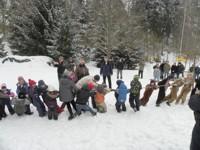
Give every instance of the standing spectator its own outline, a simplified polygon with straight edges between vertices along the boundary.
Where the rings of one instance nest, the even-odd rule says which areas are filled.
[[[120,75],[120,79],[122,79],[123,75],[122,74],[124,66],[124,64],[121,58],[117,63],[116,65],[117,71],[117,79],[119,79],[119,75]]]
[[[139,64],[139,68],[138,75],[139,77],[143,78],[144,65],[145,65],[143,61],[142,60]]]
[[[19,93],[21,93],[25,94],[26,98],[29,98],[28,91],[28,86],[27,82],[25,82],[24,78],[21,76],[19,76],[18,79],[17,88],[16,92],[19,98]],[[26,109],[25,114],[30,115],[34,114],[33,113],[32,111],[31,113],[30,104],[26,104],[25,108],[26,106]]]
[[[76,68],[75,72],[77,79],[77,81],[86,76],[89,75],[89,71],[85,64],[85,63],[84,59],[80,59],[80,63],[79,64]]]
[[[57,67],[58,80],[60,80],[60,78],[61,78],[63,73],[64,73],[66,67],[64,62],[64,58],[65,57],[61,56],[58,58],[58,62],[54,62],[54,66]]]
[[[170,68],[170,63],[169,65],[168,60],[164,65],[164,72],[163,77],[166,78],[169,76]]]
[[[171,75],[174,79],[175,77],[175,75],[177,71],[177,67],[175,62],[171,67]]]
[[[192,95],[189,101],[189,106],[194,112],[194,117],[196,122],[192,132],[192,137],[191,141],[190,150],[200,150],[200,141],[199,143],[200,139],[200,86],[198,86],[196,91],[194,95]],[[200,83],[196,84],[199,85],[200,85]]]
[[[103,75],[103,83],[106,84],[106,78],[108,78],[109,88],[112,88],[111,77],[113,73],[112,65],[110,63],[106,57],[104,60],[104,62],[101,67],[100,72],[101,75]]]
[[[154,69],[153,74],[155,82],[156,81],[160,81],[160,73],[159,64],[157,64],[152,68]]]
[[[130,94],[129,101],[130,105],[133,109],[135,112],[140,110],[140,100],[139,102],[140,95],[140,91],[142,88],[142,86],[139,80],[139,76],[137,75],[135,75],[133,80],[131,82],[130,87],[131,85]]]
[[[177,68],[177,73],[176,71],[177,77],[178,79],[179,77],[179,76],[181,73],[183,78],[184,76],[184,72],[185,68],[183,64],[180,62],[179,61]]]

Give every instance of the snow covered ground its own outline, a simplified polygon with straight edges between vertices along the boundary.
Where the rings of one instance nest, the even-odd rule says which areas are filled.
[[[78,117],[71,121],[68,121],[68,114],[67,109],[60,115],[58,121],[50,121],[46,118],[39,118],[37,112],[33,106],[30,108],[34,111],[34,115],[18,117],[17,115],[9,116],[1,121],[0,122],[0,150],[88,150],[92,149],[97,150],[188,150],[190,142],[191,134],[194,123],[193,115],[192,111],[188,108],[187,104],[183,105],[173,105],[170,107],[163,103],[160,108],[155,107],[155,103],[157,96],[158,90],[153,93],[153,94],[147,107],[141,107],[141,111],[136,113],[131,109],[127,99],[127,112],[118,114],[115,109],[115,102],[114,93],[111,93],[106,96],[106,102],[108,105],[108,112],[105,114],[98,114],[93,118],[88,112]],[[56,68],[50,67],[46,64],[48,57],[30,57],[33,61],[20,64],[7,62],[3,64],[0,64],[0,83],[7,83],[8,87],[15,91],[16,87],[17,77],[21,75],[25,77],[25,79],[33,79],[37,81],[41,79],[45,80],[47,84],[51,84],[58,88],[58,83],[57,79]],[[141,81],[144,87],[152,77],[152,64],[148,64],[145,66],[144,77]],[[125,70],[123,73],[124,75],[124,80],[128,87],[136,71]],[[86,65],[88,66],[92,75],[99,73],[99,69],[95,67],[93,63],[91,63]],[[114,74],[112,77],[113,87],[116,88],[116,70],[114,70]],[[141,96],[143,93],[142,89]]]

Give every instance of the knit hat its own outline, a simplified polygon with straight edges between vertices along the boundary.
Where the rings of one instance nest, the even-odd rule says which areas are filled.
[[[23,80],[24,80],[23,76],[19,76],[18,79],[18,81]]]
[[[57,91],[54,86],[50,85],[48,85],[47,91],[52,92]]]
[[[1,89],[6,87],[8,86],[4,83],[1,84]]]
[[[100,76],[99,75],[95,75],[94,78],[95,81],[99,81],[100,80]]]
[[[119,87],[120,85],[120,84],[124,81],[120,80],[117,80],[116,83]]]
[[[97,91],[100,93],[104,93],[104,86],[105,85],[101,84],[97,86]]]
[[[88,90],[92,90],[94,88],[94,84],[92,83],[88,83]]]
[[[38,88],[43,89],[47,89],[47,86],[43,80],[39,80],[38,83]]]
[[[34,80],[28,79],[29,86],[32,87],[32,86],[37,84],[36,83]]]
[[[139,79],[139,76],[138,75],[134,75],[134,79],[137,80]]]

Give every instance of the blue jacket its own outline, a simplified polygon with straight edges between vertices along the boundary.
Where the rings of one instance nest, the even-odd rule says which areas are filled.
[[[125,102],[127,98],[128,90],[126,86],[123,81],[122,81],[118,89],[118,101],[121,102]]]
[[[109,76],[113,74],[113,72],[112,65],[109,63],[105,64],[105,63],[101,66],[100,73],[101,74],[104,76]]]
[[[22,85],[17,84],[17,91],[16,89],[17,96],[21,91],[21,93],[28,94],[28,84],[26,82]]]

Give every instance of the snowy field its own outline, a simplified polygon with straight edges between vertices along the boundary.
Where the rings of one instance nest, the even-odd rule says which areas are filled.
[[[117,113],[115,109],[115,100],[113,92],[106,95],[106,102],[108,106],[108,112],[105,114],[97,114],[97,116],[91,116],[89,112],[77,117],[73,121],[68,121],[68,113],[66,107],[64,112],[59,115],[58,121],[49,121],[47,117],[43,118],[38,117],[36,110],[32,105],[31,109],[34,111],[34,115],[18,117],[17,115],[9,116],[1,121],[0,122],[0,150],[92,150],[90,149],[97,150],[188,150],[190,143],[192,129],[194,124],[193,112],[188,108],[187,103],[184,105],[178,105],[172,104],[170,108],[164,102],[159,108],[155,107],[155,102],[157,97],[158,89],[153,94],[147,107],[141,107],[141,111],[136,113],[131,109],[127,100],[126,104],[127,108],[127,112]],[[31,57],[32,61],[27,63],[20,64],[7,62],[4,64],[0,63],[0,83],[7,83],[7,86],[14,91],[16,90],[17,77],[21,75],[27,80],[30,79],[38,80],[43,79],[48,84],[54,85],[57,89],[58,87],[57,74],[56,69],[47,65],[48,57]],[[153,71],[152,64],[146,64],[144,72],[144,79],[141,80],[143,87],[147,84],[152,77]],[[126,70],[123,72],[125,84],[129,87],[130,82],[137,71],[130,71]],[[99,74],[99,69],[92,63],[86,65],[89,67],[91,75]],[[112,78],[113,87],[116,88],[116,71],[115,69]],[[144,88],[141,92],[141,97],[143,94]]]

